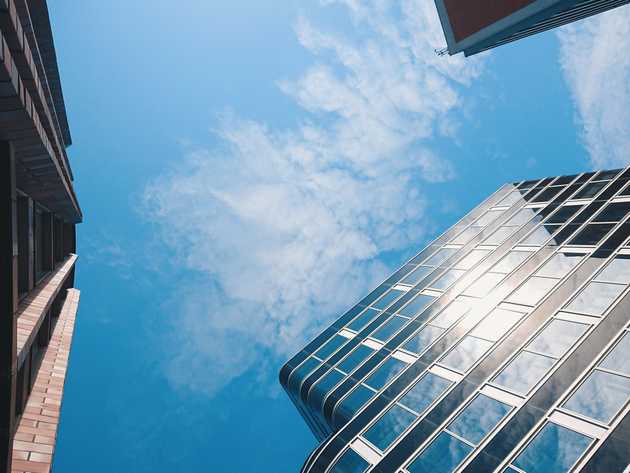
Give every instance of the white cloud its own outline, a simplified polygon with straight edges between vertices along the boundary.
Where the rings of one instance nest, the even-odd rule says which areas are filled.
[[[574,99],[582,130],[583,139],[594,167],[599,168],[621,166],[630,164],[630,6],[624,6],[568,26],[558,32],[561,46],[560,62]]]
[[[162,239],[177,253],[182,264],[198,276],[192,286],[179,288],[173,316],[175,340],[167,370],[172,383],[212,394],[239,375],[258,366],[263,354],[277,363],[292,354],[328,322],[355,301],[388,272],[378,258],[385,252],[418,247],[430,222],[425,214],[427,200],[422,191],[422,181],[438,182],[454,178],[454,166],[430,150],[430,140],[440,134],[452,134],[456,128],[455,111],[462,104],[459,89],[481,73],[482,58],[438,57],[432,51],[444,44],[436,13],[426,0],[406,1],[397,9],[382,0],[361,3],[348,0],[344,3],[353,21],[352,35],[321,31],[304,18],[297,22],[296,33],[300,42],[317,60],[298,80],[282,80],[279,87],[305,110],[303,122],[289,130],[278,130],[230,115],[222,117],[216,131],[225,145],[218,149],[198,149],[177,170],[151,183],[145,191],[146,215],[158,225]]]

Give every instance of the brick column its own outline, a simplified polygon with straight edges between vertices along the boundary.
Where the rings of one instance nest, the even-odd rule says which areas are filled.
[[[3,274],[0,278],[0,435],[0,473],[10,472],[12,457],[12,440],[15,422],[16,362],[16,326],[15,315],[18,304],[18,263],[17,240],[17,203],[15,173],[15,159],[11,143],[2,140],[0,145],[0,270]]]

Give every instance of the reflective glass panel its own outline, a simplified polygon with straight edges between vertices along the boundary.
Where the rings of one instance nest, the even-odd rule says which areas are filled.
[[[558,225],[550,225],[546,224],[538,227],[524,239],[519,243],[527,245],[542,245],[548,242],[552,234],[553,234],[561,227]]]
[[[615,169],[617,170],[600,171],[596,177],[594,179],[598,181],[603,180],[609,180],[617,176],[621,170],[622,169]]]
[[[379,299],[379,300],[372,304],[372,306],[378,309],[383,309],[390,305],[390,304],[404,293],[404,291],[400,291],[395,289],[392,289]]]
[[[596,276],[596,280],[615,282],[626,284],[630,283],[630,257],[626,256],[618,256],[609,262],[609,264]]]
[[[475,222],[475,225],[480,226],[485,226],[494,221],[497,217],[503,213],[503,211],[499,210],[489,210]]]
[[[484,242],[484,244],[491,245],[498,245],[502,243],[514,232],[515,228],[511,227],[501,227],[487,238]]]
[[[467,303],[461,300],[456,299],[448,306],[436,317],[430,323],[439,327],[448,328],[465,314],[469,311],[470,307]]]
[[[419,354],[423,352],[427,348],[444,332],[444,329],[430,325],[426,325],[424,328],[404,344],[403,348],[411,352]]]
[[[363,328],[377,316],[380,312],[374,309],[368,308],[351,322],[347,327],[350,329],[358,332]]]
[[[550,187],[546,189],[534,198],[533,202],[546,202],[554,198],[561,191],[566,187],[559,186],[561,187]]]
[[[557,253],[535,273],[539,276],[551,277],[560,279],[570,272],[582,259],[584,255],[564,253]]]
[[[469,227],[458,235],[452,240],[452,243],[459,244],[466,244],[476,236],[482,229],[481,227]]]
[[[489,252],[489,250],[482,250],[476,249],[471,251],[468,255],[460,260],[454,267],[465,270],[469,270],[485,257]]]
[[[522,394],[527,394],[536,383],[544,376],[554,363],[553,359],[545,356],[523,351],[516,356],[494,380],[495,383]]]
[[[413,317],[423,311],[431,302],[435,300],[435,297],[421,294],[414,298],[411,302],[398,311],[401,314],[409,317]]]
[[[556,473],[567,472],[587,448],[590,443],[591,439],[583,435],[552,423],[548,423],[543,428],[512,464],[528,473]]]
[[[595,282],[590,282],[566,307],[567,310],[588,314],[601,315],[621,293],[625,287],[620,285]]]
[[[428,285],[432,288],[441,290],[445,290],[453,284],[460,277],[466,272],[462,270],[451,269],[447,271],[439,278],[435,281]]]
[[[443,431],[406,469],[411,473],[424,473],[428,472],[437,473],[449,473],[455,470],[471,451],[472,447],[464,443]]]
[[[510,206],[517,202],[521,200],[521,194],[518,192],[513,192],[509,194],[496,205],[501,206]]]
[[[511,251],[498,263],[492,268],[492,272],[498,272],[506,274],[511,272],[530,256],[533,252],[517,251]]]
[[[440,363],[458,371],[465,372],[478,360],[479,360],[492,345],[493,343],[468,335],[452,350],[442,359]]]
[[[427,260],[424,264],[434,266],[438,266],[458,250],[451,248],[442,248]]]
[[[606,182],[595,182],[588,184],[572,198],[575,198],[573,199],[591,198],[598,194],[601,189],[608,183]]]
[[[336,335],[327,342],[314,353],[317,356],[322,359],[325,359],[338,349],[342,345],[346,343],[348,339],[340,335]]]
[[[507,299],[511,302],[518,303],[531,306],[535,305],[545,296],[549,293],[550,289],[557,284],[557,280],[537,277],[531,277]]]
[[[415,415],[397,405],[393,405],[378,421],[363,434],[363,437],[370,441],[371,443],[382,451],[386,450],[389,445],[416,419]]]
[[[493,341],[497,341],[502,336],[519,321],[522,316],[521,313],[503,309],[494,309],[491,313],[486,316],[474,329],[471,333],[478,337]]]
[[[450,431],[462,437],[476,445],[506,416],[511,409],[509,405],[503,403],[481,394],[480,394],[467,406],[447,428]]]
[[[569,241],[569,244],[580,245],[596,245],[614,226],[614,224],[587,224],[582,231],[581,231]]]
[[[422,414],[431,403],[436,399],[453,383],[431,373],[426,373],[398,402],[418,413]]]
[[[375,395],[375,392],[362,385],[358,385],[351,393],[342,400],[335,410],[335,420],[338,416],[342,416],[346,419],[349,419],[364,405]]]
[[[342,361],[337,365],[338,368],[347,373],[351,372],[357,367],[375,351],[362,344],[360,344]]]
[[[553,319],[534,339],[527,347],[533,351],[550,355],[559,358],[565,354],[566,352],[588,328],[588,325],[557,319]]]
[[[511,218],[505,225],[508,226],[520,226],[530,221],[535,216],[539,209],[522,209]]]
[[[361,457],[353,450],[349,448],[342,455],[330,471],[330,473],[362,473],[366,471],[370,465],[370,464]]]
[[[630,379],[622,376],[595,370],[590,374],[586,380],[570,398],[565,402],[564,407],[578,413],[608,424],[625,404],[630,397]]]
[[[608,204],[594,219],[595,222],[617,222],[623,219],[630,211],[630,202],[617,202]]]
[[[628,355],[630,352],[630,336],[627,332],[620,341],[615,346],[602,362],[601,365],[603,368],[608,369],[626,374],[630,376],[630,364],[628,361]]]
[[[487,273],[482,276],[475,282],[465,290],[465,294],[477,297],[483,297],[487,295],[505,276],[503,274]]]
[[[331,370],[316,382],[309,394],[309,399],[312,404],[320,407],[324,399],[342,379],[346,376],[337,370]]]
[[[407,284],[414,285],[426,277],[430,272],[434,270],[433,268],[425,266],[419,266],[412,272],[404,278],[401,282]]]
[[[582,206],[576,205],[572,205],[570,206],[566,206],[560,207],[558,211],[548,218],[546,222],[549,223],[564,223],[570,219],[576,212],[582,208]]]
[[[289,387],[291,391],[297,392],[300,383],[304,380],[306,376],[310,373],[316,368],[320,366],[320,362],[313,358],[308,358],[294,371],[290,375]]]
[[[381,388],[397,375],[401,371],[407,366],[407,364],[397,359],[390,357],[380,366],[366,379],[365,384],[377,390]]]
[[[408,319],[396,316],[393,316],[369,336],[371,337],[384,342],[388,340],[404,326],[408,321]]]

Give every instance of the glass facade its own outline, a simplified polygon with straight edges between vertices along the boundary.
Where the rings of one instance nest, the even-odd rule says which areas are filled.
[[[630,169],[507,183],[410,260],[285,364],[280,373],[281,383],[317,438],[322,442],[304,465],[302,472],[392,472],[396,473],[482,471],[539,472],[597,471],[605,453],[607,471],[623,471],[630,463],[630,450],[616,447],[630,442],[630,367],[628,362],[630,311],[630,220]]]

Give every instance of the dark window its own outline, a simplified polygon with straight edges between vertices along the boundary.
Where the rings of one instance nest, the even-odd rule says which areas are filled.
[[[364,473],[370,465],[352,449],[347,449],[339,459],[331,470],[331,473]]]
[[[376,302],[372,304],[372,306],[379,309],[383,309],[390,305],[396,299],[403,294],[403,291],[396,290],[392,289],[383,296],[383,297]]]
[[[569,241],[569,244],[580,245],[595,245],[600,242],[603,237],[614,227],[614,224],[588,224],[585,228]]]
[[[594,179],[598,181],[603,180],[609,180],[613,178],[618,175],[621,170],[622,169],[615,169],[617,170],[602,171],[599,173],[597,175]]]
[[[578,176],[576,175],[571,175],[569,176],[562,176],[556,179],[553,183],[555,185],[569,184],[571,182]]]
[[[335,418],[341,416],[347,419],[351,418],[354,414],[374,396],[375,392],[359,384],[337,407],[335,413]]]
[[[348,355],[343,361],[338,364],[338,368],[347,373],[349,373],[355,369],[360,364],[371,355],[375,351],[370,348],[360,343],[357,348]]]
[[[457,467],[471,451],[472,447],[444,432],[442,432],[406,469],[411,473],[430,472],[449,473],[455,470]]]
[[[378,328],[375,332],[370,335],[371,337],[379,340],[384,342],[388,340],[404,325],[408,322],[408,319],[396,316],[394,316]]]
[[[49,213],[37,208],[35,214],[34,230],[35,248],[35,273],[38,280],[52,269],[52,248],[51,217]]]
[[[343,344],[349,340],[341,335],[336,335],[329,340],[314,353],[318,357],[322,359],[326,359],[328,357],[338,349]]]
[[[564,187],[560,186],[558,187],[551,187],[546,189],[541,193],[537,196],[535,198],[532,202],[546,202],[550,200],[557,195],[560,191],[564,189]]]
[[[379,311],[374,309],[368,308],[349,324],[348,328],[352,330],[359,331],[363,328],[379,314]]]
[[[29,201],[27,197],[19,196],[17,204],[17,222],[18,252],[18,288],[20,295],[29,291],[31,283],[31,268],[32,256],[30,253],[32,249],[30,243],[30,233],[32,225],[29,205]]]
[[[599,222],[617,222],[623,219],[630,211],[630,202],[617,202],[607,205],[594,219],[594,221]]]
[[[423,266],[419,266],[402,280],[402,283],[414,285],[416,284],[426,277],[434,268]]]
[[[576,206],[572,205],[570,206],[566,206],[560,207],[560,209],[549,218],[547,219],[546,223],[564,223],[570,219],[576,212],[582,208],[582,206]]]
[[[582,199],[591,198],[598,194],[609,182],[604,181],[602,182],[593,182],[588,184],[572,198],[576,199]]]
[[[412,317],[418,314],[424,310],[435,298],[431,296],[421,294],[416,297],[407,305],[398,311],[401,314],[410,317]]]

